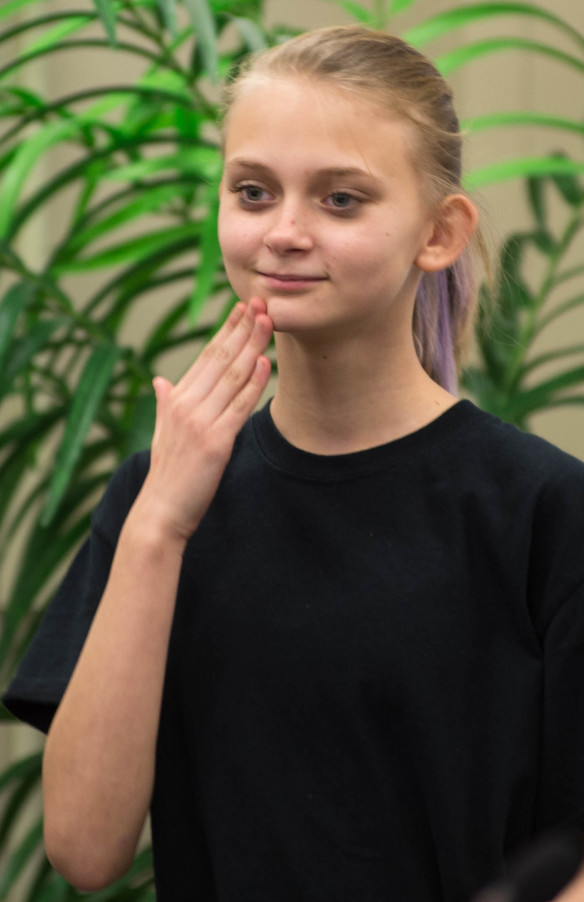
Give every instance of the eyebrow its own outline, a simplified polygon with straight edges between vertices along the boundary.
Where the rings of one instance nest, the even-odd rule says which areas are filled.
[[[324,177],[328,176],[337,177],[357,176],[371,180],[377,180],[374,175],[357,167],[327,167],[318,170],[314,173],[316,177]],[[250,161],[240,158],[235,158],[225,164],[228,168],[235,167],[239,167],[271,175],[272,171],[268,166],[256,161]]]

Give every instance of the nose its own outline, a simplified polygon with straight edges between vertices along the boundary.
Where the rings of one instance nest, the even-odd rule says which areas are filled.
[[[276,254],[283,255],[295,252],[305,252],[312,249],[314,243],[309,224],[309,217],[298,202],[280,204],[274,211],[264,238],[266,246]]]

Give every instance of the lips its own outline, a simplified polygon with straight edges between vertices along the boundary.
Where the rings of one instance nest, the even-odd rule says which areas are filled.
[[[275,273],[258,271],[259,275],[265,278],[271,279],[283,282],[304,282],[323,281],[326,277],[307,274]]]

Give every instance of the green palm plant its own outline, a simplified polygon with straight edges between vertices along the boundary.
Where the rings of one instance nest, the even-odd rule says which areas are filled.
[[[244,53],[272,44],[292,32],[287,27],[267,28],[263,0],[82,0],[70,12],[52,7],[50,0],[5,0],[0,12],[0,110],[0,566],[15,560],[7,594],[0,602],[4,615],[0,646],[0,685],[5,685],[32,634],[67,561],[88,531],[91,506],[120,460],[149,445],[155,416],[151,379],[178,352],[192,356],[221,323],[234,300],[222,267],[216,233],[216,187],[221,165],[218,132],[217,86]],[[479,321],[479,362],[466,372],[466,385],[485,407],[523,424],[538,407],[557,402],[584,378],[581,364],[564,370],[562,385],[541,382],[539,394],[533,395],[533,375],[548,361],[529,357],[530,341],[558,315],[584,301],[577,295],[549,311],[554,291],[582,273],[560,266],[582,223],[581,162],[561,155],[500,160],[468,174],[468,187],[480,187],[501,179],[528,177],[535,224],[530,235],[514,236],[504,246],[499,311]],[[446,74],[483,56],[509,50],[553,57],[576,80],[584,74],[584,36],[551,11],[528,3],[474,3],[425,19],[405,32],[399,28],[400,15],[425,6],[424,0],[375,0],[372,9],[352,0],[332,0],[344,15],[369,25],[401,31],[406,39],[429,51],[434,40],[452,33],[455,47],[436,60]],[[30,860],[35,864],[18,899],[58,902],[82,898],[38,856],[43,827],[38,814],[10,854],[3,854],[9,836],[29,809],[40,779],[39,753],[13,763],[0,776],[0,858],[0,899],[8,899]],[[81,51],[139,67],[139,74],[113,84],[100,81],[52,98],[27,85],[26,73],[40,61]],[[511,16],[545,24],[547,40],[537,43],[509,36],[456,45],[462,25],[506,20]],[[523,125],[545,125],[557,134],[584,133],[584,124],[543,111],[479,115],[464,123],[469,131]],[[130,873],[109,890],[92,895],[95,900],[154,900],[150,850],[139,854]],[[564,235],[556,238],[548,223],[545,198],[552,185],[560,189],[570,214]],[[526,247],[535,247],[548,261],[547,278],[536,291],[521,272]],[[31,226],[42,220],[57,224],[40,259],[31,260],[26,237]],[[561,348],[553,360],[572,361],[582,350]],[[143,321],[148,307],[150,324],[142,336],[131,325]],[[569,44],[569,50],[555,46],[556,34]]]
[[[551,342],[545,350],[537,351],[537,346],[558,321],[584,305],[582,286],[583,264],[569,265],[569,254],[582,234],[584,223],[584,181],[572,175],[531,177],[525,181],[533,222],[532,228],[508,236],[502,246],[498,276],[492,297],[483,286],[483,298],[476,327],[478,361],[466,369],[463,376],[463,385],[482,407],[521,428],[528,429],[531,417],[539,411],[561,406],[584,406],[584,342],[555,347]],[[552,227],[550,212],[551,202],[561,203],[562,216],[555,215]],[[536,280],[529,274],[533,272],[539,273]]]

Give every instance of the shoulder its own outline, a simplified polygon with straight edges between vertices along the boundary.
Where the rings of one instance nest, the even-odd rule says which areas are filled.
[[[469,531],[479,523],[483,550],[488,549],[489,560],[519,577],[538,636],[542,637],[558,612],[564,610],[567,600],[581,598],[584,581],[584,558],[582,554],[582,537],[584,530],[584,463],[541,437],[527,433],[467,402],[463,402],[467,408],[465,426],[456,432],[457,441],[450,470],[454,474],[452,484],[457,487],[455,502],[461,505],[469,518],[467,524]]]
[[[499,478],[527,484],[544,492],[550,490],[584,492],[584,462],[562,450],[550,442],[536,435],[524,432],[516,426],[480,409],[466,400],[464,404],[468,411],[467,426],[461,437],[465,453],[472,453],[472,458],[483,470],[488,469],[498,474]]]
[[[487,506],[492,506],[493,498],[504,516],[500,519],[502,535],[504,527],[523,536],[523,547],[529,548],[529,563],[533,585],[538,584],[537,592],[556,599],[570,595],[584,580],[584,569],[581,549],[584,526],[584,463],[541,437],[527,433],[485,412],[477,411],[474,443],[474,452],[478,461],[477,480],[481,485],[480,492]]]

